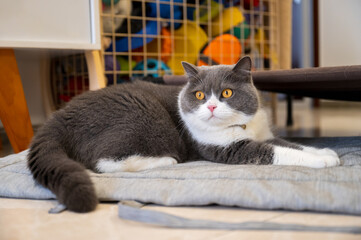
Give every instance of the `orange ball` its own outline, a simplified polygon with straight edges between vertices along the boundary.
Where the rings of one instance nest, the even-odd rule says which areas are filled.
[[[237,63],[237,62],[241,56],[242,52],[242,46],[238,39],[234,36],[230,34],[224,34],[217,37],[208,44],[204,49],[201,54],[204,57],[208,58],[215,63],[220,64],[225,64],[229,65]],[[200,60],[198,62],[198,66],[208,65],[208,62]]]

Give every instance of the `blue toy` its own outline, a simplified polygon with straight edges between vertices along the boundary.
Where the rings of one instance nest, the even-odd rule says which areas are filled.
[[[226,8],[231,6],[235,6],[240,4],[240,0],[216,0],[217,2],[223,4]]]
[[[134,68],[133,70],[145,71],[145,67],[144,69],[145,66],[147,71],[147,76],[158,77],[163,76],[164,74],[168,75],[173,73],[172,72],[170,68],[162,61],[160,61],[156,59],[147,59],[146,65],[145,63],[144,65],[144,61],[139,62]],[[137,73],[133,75],[136,76],[144,76],[144,74],[138,73]],[[163,74],[159,74],[159,70],[161,70]]]
[[[159,4],[159,8],[160,12],[159,17],[169,19],[171,18],[171,7],[169,1],[171,0],[160,0],[160,2],[165,2]],[[177,5],[173,5],[173,19],[178,20],[182,19],[182,6]],[[147,12],[147,16],[152,17],[158,17],[157,12],[157,3],[147,3],[150,7],[149,11]],[[174,28],[176,29],[180,27],[181,23],[174,22]],[[183,0],[173,0],[174,3],[183,3]]]
[[[135,36],[131,37],[131,49],[135,49],[144,46],[143,37],[144,34],[149,35],[154,35],[152,36],[148,36],[144,39],[146,44],[150,42],[154,39],[154,36],[158,35],[160,32],[160,28],[158,28],[158,26],[157,21],[147,21],[146,26],[146,27],[136,34],[143,35],[141,36]],[[128,46],[128,37],[122,37],[124,38],[117,39],[115,42],[115,51],[118,52],[127,52],[129,51]],[[108,48],[106,51],[112,51],[113,49],[113,42]]]
[[[136,34],[140,36],[133,36],[130,38],[131,42],[131,46],[128,50],[128,37],[124,37],[116,38],[115,43],[110,44],[106,51],[113,51],[113,45],[116,52],[127,52],[130,50],[136,49],[144,45],[143,36],[144,34],[149,35],[154,35],[145,37],[145,44],[146,44],[153,40],[155,36],[159,34],[160,28],[158,30],[158,25],[156,20],[148,21],[146,22],[146,26],[143,26],[143,21],[138,19],[132,19],[130,23],[131,29],[128,29],[128,20],[126,19],[116,31],[117,33],[121,33]],[[142,16],[143,7],[141,2],[133,1],[132,4],[132,9],[131,16]],[[147,17],[155,11],[156,11],[156,5],[147,3],[146,6],[146,11]]]

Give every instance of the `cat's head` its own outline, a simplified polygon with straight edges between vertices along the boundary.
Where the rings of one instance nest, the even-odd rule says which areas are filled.
[[[188,125],[190,124],[205,130],[216,128],[222,128],[229,127],[233,125],[240,125],[247,124],[253,117],[257,111],[259,106],[259,100],[256,88],[254,87],[251,75],[251,67],[252,63],[250,57],[244,57],[234,65],[205,66],[197,67],[186,62],[181,62],[188,78],[188,82],[181,92],[178,100],[180,113],[183,120]]]

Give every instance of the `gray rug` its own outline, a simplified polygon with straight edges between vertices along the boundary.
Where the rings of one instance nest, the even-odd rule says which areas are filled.
[[[123,200],[133,200],[148,203],[154,203],[169,206],[190,205],[194,206],[216,204],[227,206],[236,206],[249,208],[270,209],[305,210],[353,214],[361,214],[361,137],[346,137],[344,138],[330,138],[292,139],[294,141],[309,145],[321,147],[329,147],[335,150],[341,158],[342,166],[323,169],[314,169],[302,167],[286,166],[225,165],[199,161],[134,173],[125,172],[109,174],[97,174],[89,172],[100,200],[106,201]],[[42,199],[51,199],[55,196],[48,190],[34,182],[26,166],[26,151],[21,153],[5,157],[0,159],[0,197]]]

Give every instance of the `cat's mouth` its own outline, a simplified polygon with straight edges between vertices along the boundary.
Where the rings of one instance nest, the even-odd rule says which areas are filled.
[[[214,113],[210,113],[212,114],[207,118],[207,121],[218,120],[222,120],[222,118],[218,116],[217,117]]]
[[[210,120],[216,118],[217,118],[212,112],[211,116],[206,120]]]

